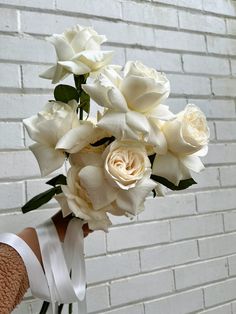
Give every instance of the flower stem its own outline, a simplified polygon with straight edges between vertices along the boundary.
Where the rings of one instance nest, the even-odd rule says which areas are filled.
[[[46,314],[49,307],[50,303],[46,301],[44,301],[41,309],[39,314]]]

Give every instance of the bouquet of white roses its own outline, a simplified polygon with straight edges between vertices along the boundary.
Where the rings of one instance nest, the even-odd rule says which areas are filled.
[[[191,171],[200,172],[204,167],[199,157],[206,155],[209,136],[209,129],[204,115],[198,107],[189,103],[184,110],[175,115],[163,104],[170,94],[170,85],[166,75],[144,65],[137,61],[128,61],[123,68],[117,65],[110,65],[112,52],[101,50],[101,45],[105,40],[105,36],[98,35],[92,28],[77,25],[60,35],[54,35],[48,39],[54,45],[58,59],[56,64],[40,75],[57,83],[72,74],[74,78],[75,87],[60,84],[55,87],[54,100],[50,100],[38,114],[24,120],[24,124],[31,139],[37,142],[29,147],[38,161],[42,176],[45,176],[60,168],[67,160],[70,166],[66,175],[58,175],[47,182],[52,188],[36,196],[22,207],[23,212],[34,210],[55,197],[60,205],[64,216],[71,214],[87,223],[90,229],[107,231],[111,223],[109,214],[132,217],[143,211],[146,198],[152,193],[154,197],[163,194],[166,188],[173,190],[183,190],[196,183],[192,178]],[[96,118],[89,118],[90,99],[94,100],[101,108]]]

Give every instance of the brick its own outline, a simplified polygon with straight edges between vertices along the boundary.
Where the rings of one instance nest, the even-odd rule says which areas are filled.
[[[236,140],[236,122],[234,121],[216,121],[215,123],[216,127],[217,139],[220,140]]]
[[[236,184],[236,166],[228,166],[226,167],[222,167],[220,168],[220,172],[221,182],[223,186],[235,186]]]
[[[0,197],[1,201],[0,206],[0,210],[5,210],[13,208],[17,208],[21,207],[25,200],[24,191],[25,191],[23,182],[13,182],[9,183],[0,183]]]
[[[191,190],[197,189],[211,187],[219,187],[220,185],[220,181],[218,168],[212,167],[210,168],[205,168],[204,171],[201,172],[197,174],[195,172],[193,175],[194,180],[198,183],[197,184],[190,187]]]
[[[66,16],[64,15],[58,15],[36,12],[26,11],[22,11],[20,16],[21,18],[21,29],[23,33],[38,34],[49,35],[57,33],[63,33],[66,28],[70,28],[74,25],[78,24],[86,26],[89,24],[89,21],[83,18]],[[44,23],[41,23],[43,19]]]
[[[159,219],[179,216],[190,215],[196,213],[196,208],[195,199],[193,194],[188,194],[184,195],[173,195],[169,195],[165,197],[161,197],[153,199],[154,198],[148,198],[146,202],[146,209],[138,216],[139,220],[154,220]]]
[[[210,142],[216,140],[215,124],[215,122],[209,121],[208,121],[208,126],[210,130]]]
[[[214,33],[225,34],[226,32],[226,26],[225,22],[223,18],[215,17],[211,16],[192,13],[183,11],[179,11],[180,27],[180,28],[188,30],[200,31],[201,32]]]
[[[127,60],[138,60],[142,62],[146,65],[153,68],[157,69],[159,71],[167,71],[182,72],[182,67],[180,55],[178,54],[156,51],[147,50],[135,49],[131,49],[127,48],[126,50]]]
[[[210,95],[211,92],[210,87],[210,82],[208,78],[196,76],[184,75],[170,74],[169,73],[168,78],[170,80],[171,88],[171,93],[184,96],[182,95]]]
[[[225,257],[224,259],[220,259],[211,261],[196,263],[189,265],[185,265],[175,269],[174,274],[175,272],[175,276],[176,288],[177,290],[182,289],[191,288],[189,287],[197,286],[223,279],[228,277],[227,261]]]
[[[34,227],[42,223],[46,220],[48,219],[55,214],[58,210],[59,209],[46,209],[40,210],[42,209],[32,211],[28,213],[27,214],[27,215],[21,213],[21,211],[19,207],[23,205],[24,203],[23,201],[18,207],[17,211],[9,213],[3,214],[1,215],[0,226],[1,232],[8,232],[17,233],[23,230],[24,228],[29,227]],[[24,297],[29,297],[32,295],[29,293]]]
[[[86,257],[89,257],[98,255],[105,254],[106,250],[106,248],[105,235],[103,231],[96,231],[96,232],[89,235],[89,237],[86,237],[85,240],[85,253]]]
[[[105,285],[101,285],[99,286],[91,287],[87,289],[87,306],[88,312],[91,312],[103,310],[107,309],[109,306],[109,296],[108,287]]]
[[[106,34],[109,43],[119,43],[133,45],[139,45],[145,47],[155,47],[155,38],[153,28],[135,25],[123,23],[115,23],[107,22],[103,21],[103,22],[97,20],[93,20],[91,23],[95,30],[100,34]],[[122,36],[119,35],[122,34]]]
[[[123,249],[139,247],[155,244],[166,242],[169,242],[170,238],[169,229],[169,222],[152,222],[150,223],[145,223],[128,226],[123,226],[119,228],[114,228],[110,229],[110,231],[107,235],[107,239],[108,251],[112,252],[113,251],[123,250]]]
[[[236,144],[232,143],[226,143],[222,144],[210,144],[208,154],[207,153],[206,157],[202,158],[203,163],[206,164],[229,163],[233,163],[235,162],[236,150]]]
[[[3,8],[1,8],[0,15],[0,29],[1,31],[12,32],[16,32],[18,28],[17,23],[17,12],[16,10],[12,10]]]
[[[49,66],[35,65],[36,64],[32,65],[28,64],[22,66],[23,80],[23,87],[26,88],[45,89],[53,89],[54,87],[54,85],[52,85],[50,80],[40,78],[39,75],[39,74],[44,72],[45,70],[49,68]]]
[[[183,314],[194,313],[198,310],[201,310],[203,307],[203,295],[202,291],[198,290],[191,290],[193,291],[189,291],[162,298],[158,300],[154,301],[146,302],[145,305],[145,313],[148,314],[164,313],[173,314]]]
[[[111,305],[115,306],[148,298],[160,296],[168,292],[171,292],[173,288],[173,273],[169,270],[160,272],[147,274],[112,282],[110,287]]]
[[[0,165],[5,165],[0,167],[0,176],[2,179],[6,179],[10,178],[14,179],[18,179],[26,177],[30,177],[39,176],[40,174],[38,165],[36,160],[32,153],[29,151],[20,151],[16,152],[12,151],[13,152],[4,152],[0,153]]]
[[[203,259],[217,257],[236,253],[236,235],[234,232],[233,234],[229,234],[211,237],[204,239],[197,240],[199,241],[199,243],[200,257]]]
[[[234,39],[219,37],[207,36],[207,44],[208,50],[209,52],[217,54],[230,55],[234,56],[236,53],[236,40]]]
[[[173,266],[187,263],[199,259],[198,255],[197,242],[195,241],[189,241],[185,242],[177,243],[148,248],[144,249],[140,251],[141,267],[143,271],[147,271],[156,269],[160,268]]]
[[[231,305],[229,304],[224,305],[219,307],[216,307],[212,309],[204,311],[199,312],[199,314],[231,314]]]
[[[182,7],[198,9],[202,10],[202,5],[201,1],[191,0],[153,0],[154,2],[167,4],[174,5]]]
[[[51,95],[41,95],[33,94],[35,95],[27,94],[1,94],[1,118],[6,119],[21,119],[26,118],[37,113],[37,112],[41,110],[48,100],[53,98],[53,96]]]
[[[123,2],[123,19],[128,21],[137,22],[141,22],[146,24],[157,25],[172,27],[178,27],[178,21],[177,10],[175,9],[163,7],[159,7],[146,3],[141,3]]]
[[[232,75],[235,76],[236,76],[236,60],[232,59],[229,61],[231,61]]]
[[[0,149],[19,149],[24,147],[23,135],[23,131],[22,124],[17,122],[0,122]]]
[[[217,284],[211,285],[208,287],[204,288],[205,301],[206,307],[212,306],[229,301],[235,299],[236,280],[235,279],[231,279]]]
[[[54,7],[54,1],[52,0],[46,0],[48,1],[42,0],[30,0],[32,1],[24,0],[0,0],[1,5],[2,4],[5,4],[15,6],[23,7],[27,7],[47,9],[53,9]]]
[[[235,189],[227,189],[223,190],[219,190],[202,192],[197,193],[196,198],[197,196],[197,202],[198,210],[199,212],[216,211],[220,211],[233,209],[235,208],[235,204],[236,196]]]
[[[215,215],[210,214],[212,215],[183,218],[180,218],[172,220],[171,221],[171,234],[172,238],[174,241],[184,239],[198,237],[215,234],[222,233],[223,231],[223,225],[222,216],[217,214]]]
[[[234,97],[236,96],[236,92],[234,88],[234,87],[236,83],[236,79],[224,78],[216,78],[212,79],[212,87],[214,95],[221,96],[229,96]]]
[[[226,19],[227,31],[229,34],[234,35],[236,32],[236,20],[232,19]]]
[[[61,0],[57,0],[57,9],[60,10],[76,13],[75,12],[91,15],[95,15],[101,17],[106,17],[118,19],[121,19],[122,15],[121,10],[121,6],[120,2],[116,1],[111,2],[110,0],[104,0],[101,2],[97,0],[89,0],[91,1],[82,0],[75,2],[72,0],[65,1]]]
[[[103,50],[107,50],[115,52],[114,53],[112,59],[112,64],[116,64],[123,65],[126,63],[125,48],[115,47],[117,46],[111,46],[107,44],[104,44],[102,47]]]
[[[21,37],[21,38],[9,36],[0,35],[0,46],[5,48],[0,50],[0,59],[3,59],[15,61],[27,61],[43,63],[51,63],[55,61],[55,52],[53,47],[50,43],[45,40],[38,39],[26,37]]]
[[[229,75],[230,73],[229,61],[226,59],[211,57],[201,56],[185,55],[183,56],[184,70],[187,72],[208,74],[217,75]]]
[[[236,6],[234,3],[234,1],[228,0],[216,0],[218,1],[210,0],[203,0],[203,8],[206,12],[207,11],[223,15],[235,16]]]
[[[183,32],[177,31],[171,31],[163,30],[157,29],[159,30],[155,30],[156,46],[158,48],[162,48],[178,50],[184,51],[205,52],[206,50],[206,46],[203,35],[197,34],[191,34]]]
[[[225,231],[236,231],[236,212],[228,212],[224,214],[224,221]]]
[[[236,255],[233,255],[228,257],[229,271],[230,276],[235,276],[236,274]]]
[[[189,103],[194,103],[201,108],[201,109],[205,114],[208,118],[219,118],[223,119],[224,118],[231,118],[236,116],[235,106],[234,101],[230,100],[213,100],[209,99],[203,100],[193,99],[189,99]]]
[[[86,260],[87,282],[92,283],[111,280],[117,278],[128,276],[134,274],[140,273],[139,260],[139,256],[138,252],[128,252],[124,253],[118,254],[103,256],[105,257],[98,257]],[[129,265],[129,267],[126,266]]]
[[[20,69],[19,65],[13,64],[8,64],[0,63],[0,87],[4,87],[3,88],[7,87],[16,88],[20,88]]]
[[[129,307],[124,307],[114,310],[106,312],[106,314],[144,314],[143,310],[143,306],[139,304],[134,304],[136,305],[127,306]],[[102,314],[104,313],[99,313]]]

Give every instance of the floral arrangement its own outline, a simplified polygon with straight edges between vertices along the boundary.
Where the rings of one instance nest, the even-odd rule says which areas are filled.
[[[205,168],[199,157],[206,155],[209,138],[209,129],[203,112],[193,104],[188,104],[184,110],[175,115],[163,104],[170,94],[170,84],[165,74],[148,67],[137,61],[128,61],[123,68],[117,65],[110,65],[113,52],[101,50],[101,44],[106,40],[105,36],[98,35],[92,28],[77,25],[60,35],[54,35],[47,39],[54,45],[58,59],[55,65],[40,75],[55,84],[72,74],[74,78],[75,87],[61,84],[56,86],[54,92],[54,100],[50,100],[39,113],[23,121],[29,135],[36,143],[30,147],[38,162],[43,177],[60,168],[67,161],[70,166],[66,176],[61,174],[47,182],[52,188],[36,196],[22,207],[23,213],[37,208],[55,197],[60,204],[64,216],[72,214],[88,223],[90,229],[107,231],[111,223],[109,214],[132,217],[143,211],[146,198],[152,193],[154,197],[164,195],[165,189],[181,190],[197,183],[192,179],[191,171],[199,172]],[[89,118],[90,98],[102,108],[95,118]]]

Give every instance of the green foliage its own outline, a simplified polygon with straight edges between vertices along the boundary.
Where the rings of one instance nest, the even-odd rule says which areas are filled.
[[[60,101],[66,103],[70,102],[69,101],[74,99],[75,100],[78,102],[79,100],[79,94],[77,90],[73,87],[69,85],[65,85],[61,84],[57,86],[56,86],[54,90],[54,96],[56,101]]]
[[[67,184],[66,177],[63,175],[61,174],[53,178],[46,182],[46,184],[50,185],[54,187],[57,185],[65,185]]]
[[[183,180],[180,181],[178,186],[175,185],[171,182],[165,178],[160,176],[152,175],[151,174],[151,179],[152,179],[157,182],[160,183],[170,189],[175,191],[176,190],[182,190],[186,189],[192,185],[197,183],[191,178]]]
[[[48,190],[37,195],[30,200],[21,208],[23,213],[27,213],[28,212],[36,209],[48,202],[52,199],[54,195],[61,193],[62,191],[60,186],[56,186]]]

